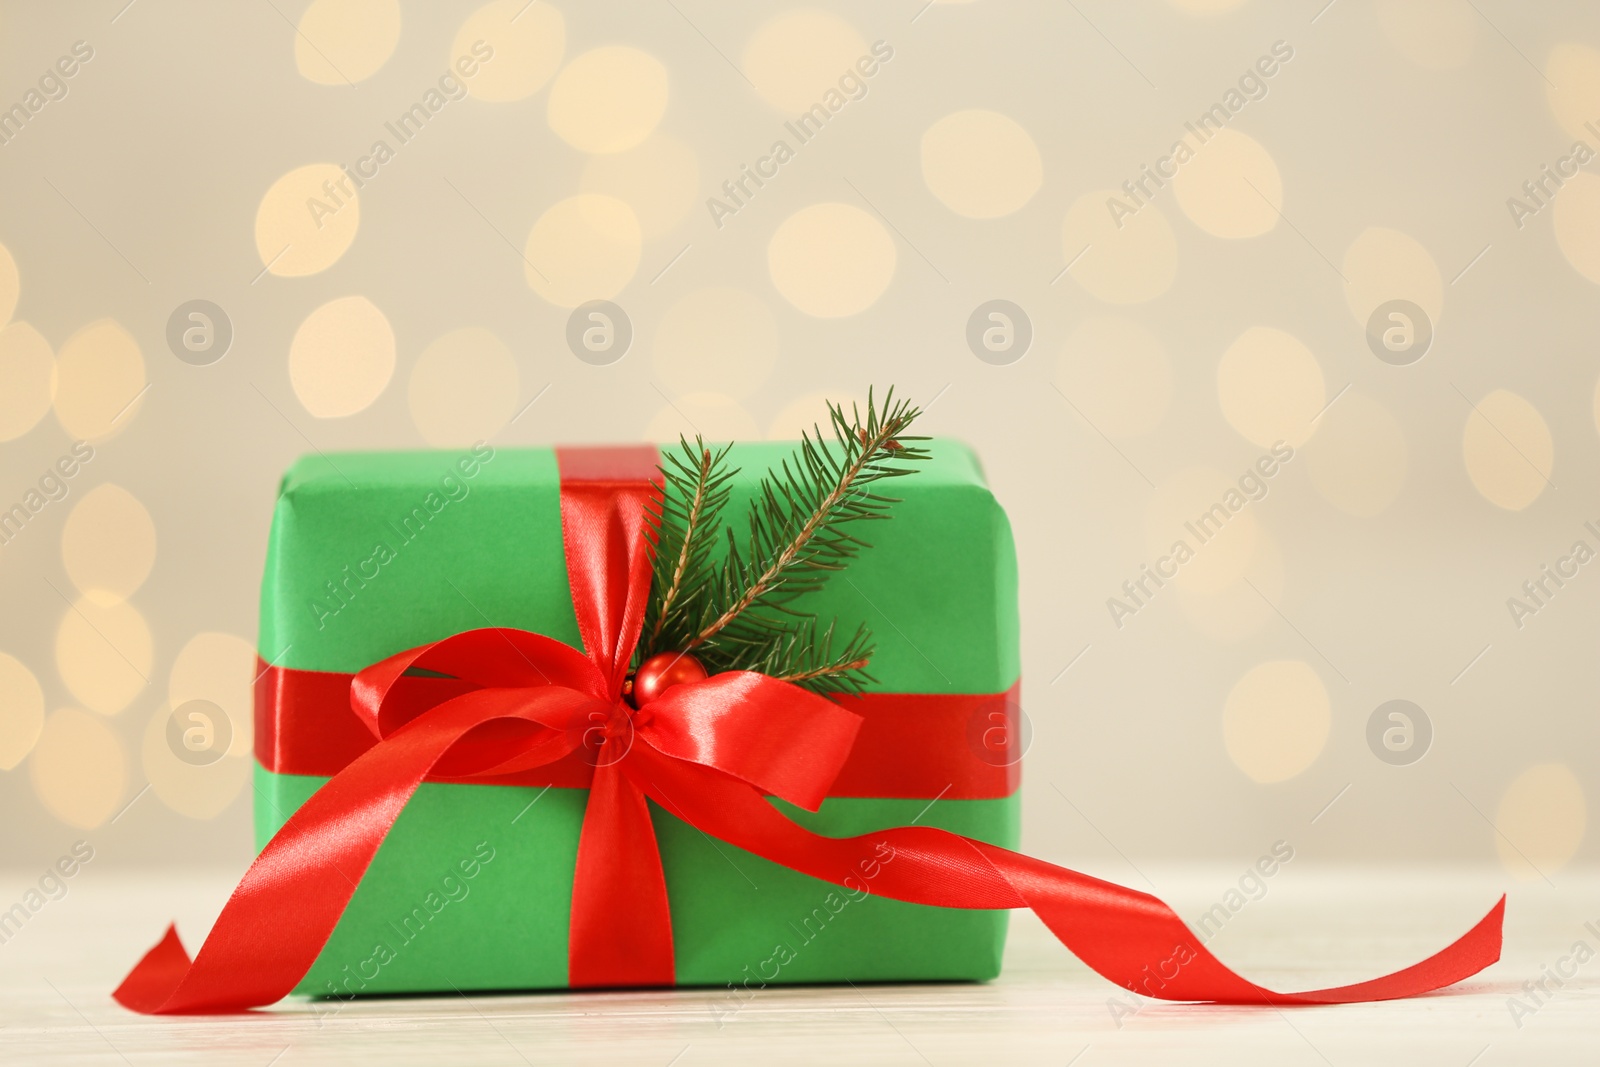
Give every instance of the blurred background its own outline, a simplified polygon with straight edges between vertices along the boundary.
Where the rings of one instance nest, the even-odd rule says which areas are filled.
[[[1242,867],[1287,841],[1297,870],[1346,864],[1481,863],[1535,882],[1600,855],[1585,825],[1599,791],[1596,634],[1600,632],[1600,359],[1600,9],[1496,0],[1216,0],[728,5],[692,0],[589,4],[278,0],[233,5],[113,0],[83,5],[0,4],[0,862],[29,872],[89,841],[97,866],[248,861],[250,706],[259,576],[278,476],[299,453],[347,449],[752,437],[792,438],[834,400],[890,383],[927,405],[926,430],[972,441],[1016,530],[1022,582],[1027,850],[1136,885],[1145,865],[1198,859]],[[173,708],[199,698],[221,707],[230,741],[199,762],[172,743]]]

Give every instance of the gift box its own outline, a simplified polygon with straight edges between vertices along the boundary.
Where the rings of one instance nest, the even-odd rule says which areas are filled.
[[[376,741],[350,708],[351,676],[399,652],[481,627],[514,627],[583,648],[564,557],[561,468],[554,450],[478,446],[457,451],[335,454],[304,457],[283,478],[273,520],[262,589],[256,715],[255,826],[262,848],[303,803]],[[938,827],[1011,849],[1019,836],[1017,578],[1010,528],[970,448],[937,438],[915,476],[895,481],[893,518],[860,532],[873,545],[794,605],[850,632],[864,622],[874,635],[869,692],[836,699],[862,719],[853,748],[816,812],[771,796],[768,801],[801,826],[832,838],[909,825]],[[569,986],[569,930],[589,767],[569,759],[491,780],[427,780],[400,814],[298,992],[316,994],[559,988]],[[868,860],[850,887],[823,882],[718,840],[650,803],[669,903],[675,982],[710,986],[849,981],[989,979],[1000,971],[1008,912],[906,903],[875,894]],[[743,515],[763,474],[793,452],[790,443],[743,443],[733,446],[730,514]],[[454,679],[428,681],[447,696]]]
[[[141,1014],[210,1014],[258,1009],[287,995],[726,985],[712,1013],[723,1019],[772,983],[992,978],[1000,968],[1007,909],[1028,908],[1085,964],[1122,988],[1155,998],[1258,1005],[1329,1004],[1414,996],[1464,979],[1500,958],[1505,898],[1454,943],[1413,965],[1363,983],[1281,993],[1234,973],[1158,898],[1016,852],[1019,725],[1015,570],[1009,529],[968,449],[904,435],[916,410],[885,398],[886,411],[831,412],[837,450],[813,439],[779,465],[774,446],[741,446],[738,471],[698,443],[662,459],[652,447],[322,456],[293,468],[282,487],[267,558],[255,737],[260,851],[192,959],[172,925],[112,994]],[[717,523],[731,497],[748,519],[744,538]],[[863,556],[861,533],[893,503],[898,509]],[[912,472],[903,503],[885,498],[881,486]]]

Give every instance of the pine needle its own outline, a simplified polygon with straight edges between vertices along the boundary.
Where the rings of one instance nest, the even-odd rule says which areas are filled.
[[[796,453],[760,482],[743,546],[730,528],[726,556],[710,587],[705,622],[685,647],[711,662],[766,664],[764,672],[828,691],[859,688],[862,660],[870,657],[870,635],[863,627],[839,655],[832,654],[833,625],[818,634],[814,618],[791,607],[796,598],[821,588],[829,573],[840,570],[868,544],[847,527],[854,522],[887,518],[890,505],[899,501],[872,491],[875,482],[916,472],[902,463],[927,459],[928,451],[909,443],[926,439],[907,437],[905,432],[920,412],[908,402],[894,400],[892,388],[878,406],[870,392],[865,411],[828,404],[833,440],[828,442],[819,427],[804,435]]]
[[[680,437],[680,454],[667,452],[660,467],[663,491],[650,505],[654,591],[646,609],[644,650],[678,649],[695,634],[702,610],[697,606],[716,574],[712,555],[718,543],[721,523],[720,515],[729,498],[729,484],[738,471],[725,469],[729,445],[714,454],[697,435],[693,446]]]

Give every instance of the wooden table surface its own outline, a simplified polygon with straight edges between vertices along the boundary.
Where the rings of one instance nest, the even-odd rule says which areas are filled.
[[[1504,889],[1510,889],[1505,958],[1479,977],[1444,993],[1404,1002],[1285,1010],[1167,1004],[1129,998],[1078,963],[1028,914],[1014,917],[1004,976],[990,984],[811,987],[766,990],[729,1017],[717,1017],[724,996],[709,990],[358,1000],[341,1004],[294,999],[252,1017],[151,1019],[124,1012],[107,994],[173,917],[192,952],[240,872],[203,870],[153,873],[95,872],[43,907],[21,931],[0,946],[0,1063],[304,1065],[308,1064],[636,1064],[654,1067],[698,1065],[1035,1063],[1092,1067],[1113,1064],[1432,1064],[1479,1067],[1500,1064],[1600,1062],[1600,955],[1600,881],[1600,872],[1562,872],[1550,882],[1516,883],[1494,871],[1296,871],[1236,913],[1208,945],[1247,976],[1277,988],[1308,988],[1366,978],[1414,962],[1472,925]],[[1154,884],[1182,915],[1192,919],[1222,897],[1239,872],[1204,868],[1146,869]],[[24,877],[0,875],[0,903],[9,907],[31,884]]]

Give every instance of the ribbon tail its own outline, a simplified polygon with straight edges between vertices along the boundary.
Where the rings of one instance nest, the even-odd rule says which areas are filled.
[[[1159,999],[1241,1004],[1321,1004],[1403,998],[1435,990],[1469,977],[1500,958],[1504,898],[1462,938],[1418,964],[1371,981],[1298,993],[1279,993],[1246,980],[1213,956],[1175,912],[1156,897],[933,827],[898,827],[849,838],[824,838],[797,825],[749,786],[728,776],[640,747],[626,768],[642,791],[698,830],[783,866],[851,890],[919,904],[972,909],[1028,908],[1038,914],[1066,948],[1105,978],[1135,992]]]
[[[137,964],[113,995],[124,1007],[146,1014],[204,1014],[237,1012],[272,1003],[289,993],[309,970],[331,934],[380,845],[422,780],[464,734],[485,722],[505,718],[557,721],[594,705],[593,697],[552,687],[534,697],[501,690],[481,690],[448,700],[369,750],[324,785],[293,814],[246,871],[192,964],[173,929]]]
[[[581,832],[574,881],[569,937],[569,985],[574,988],[670,986],[674,983],[673,939],[666,884],[647,799],[614,761],[596,767]]]
[[[161,941],[146,954],[113,993],[114,1000],[130,1010],[145,1014],[154,1014],[171,997],[191,967],[192,961],[183,946],[174,925],[169,925]]]

